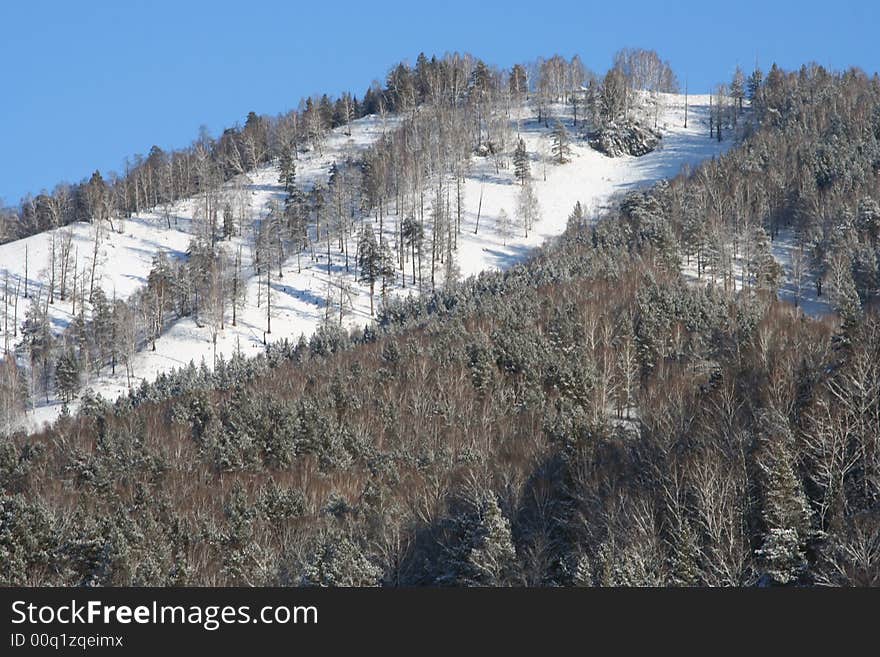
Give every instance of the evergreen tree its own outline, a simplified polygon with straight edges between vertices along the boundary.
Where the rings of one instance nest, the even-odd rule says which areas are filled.
[[[415,68],[415,84],[419,102],[424,102],[428,99],[431,92],[431,72],[432,66],[423,51],[417,57]]]
[[[700,567],[700,550],[699,539],[690,522],[684,514],[676,513],[671,513],[667,541],[669,553],[669,567],[671,580],[675,586],[690,586],[699,585],[703,579]]]
[[[110,194],[107,186],[100,172],[97,169],[90,178],[84,189],[84,198],[86,205],[86,215],[85,219],[91,223],[98,224],[104,220],[109,220]]]
[[[411,250],[412,276],[412,284],[416,285],[417,252],[420,260],[422,247],[424,239],[424,230],[422,224],[416,221],[414,217],[409,216],[404,219],[402,227],[402,236],[405,247],[407,247]]]
[[[370,291],[370,303],[371,317],[374,313],[374,299],[375,285],[382,275],[382,254],[375,238],[373,231],[370,227],[365,226],[362,232],[358,247],[358,263],[359,271],[358,280],[369,285]]]
[[[552,152],[555,159],[558,164],[563,164],[567,162],[570,154],[569,137],[567,130],[561,121],[557,120],[554,126],[552,138],[553,139]]]
[[[763,73],[757,66],[749,77],[747,83],[748,99],[754,104],[759,103],[763,80]]]
[[[519,180],[521,185],[525,185],[526,181],[530,175],[530,166],[529,157],[524,140],[520,138],[517,143],[513,157],[515,175]]]
[[[759,289],[775,292],[784,273],[782,267],[776,260],[772,254],[769,237],[762,226],[756,226],[750,238],[752,242],[750,256],[749,268],[756,284]]]
[[[80,377],[80,364],[73,349],[67,348],[59,358],[55,368],[56,383],[59,395],[64,403],[66,404],[73,400],[78,392],[81,384]]]
[[[518,578],[518,564],[509,521],[503,514],[493,493],[489,491],[470,491],[465,499],[461,500],[450,521],[449,536],[444,546],[446,555],[439,565],[442,569],[434,583],[470,586],[502,586],[515,584]]]
[[[383,304],[387,302],[387,287],[394,282],[396,273],[395,260],[387,240],[383,240],[379,246],[379,260],[378,264],[379,270],[378,272],[381,278],[381,292]],[[447,257],[447,267],[449,267],[453,261],[452,254],[448,252]]]
[[[519,64],[515,64],[511,70],[509,77],[509,91],[514,98],[521,99],[528,91],[528,87],[527,74],[525,68]]]
[[[835,308],[841,318],[844,329],[849,329],[856,325],[861,315],[861,305],[856,285],[853,279],[851,259],[847,253],[841,250],[835,250],[830,257],[826,277],[830,284],[831,297]]]
[[[152,350],[156,351],[156,342],[163,327],[165,313],[170,303],[175,280],[182,277],[176,277],[169,261],[164,252],[160,252],[153,260],[152,267],[147,280],[147,289],[144,303],[148,321],[148,336],[152,342]]]
[[[704,254],[704,248],[707,240],[705,220],[693,206],[687,206],[684,210],[682,221],[682,250],[687,259],[687,264],[690,265],[691,257],[696,257],[697,272],[698,278],[702,276],[706,264]]]
[[[222,226],[222,233],[223,239],[228,239],[235,234],[235,222],[233,209],[231,204],[227,202],[224,204],[222,216],[223,221]]]
[[[324,538],[303,568],[299,584],[303,586],[338,587],[354,587],[377,586],[381,581],[382,571],[368,559],[360,548],[349,537],[328,535]]]
[[[55,342],[46,308],[37,296],[32,298],[25,315],[25,320],[22,326],[22,334],[30,354],[32,381],[39,372],[43,386],[43,390],[48,402],[48,393],[50,377],[50,363]]]
[[[516,552],[513,544],[509,520],[502,513],[494,496],[489,496],[479,510],[479,520],[469,537],[470,547],[467,557],[468,572],[467,577],[470,583],[495,586],[513,583],[516,571]]]
[[[797,475],[794,453],[794,440],[786,417],[772,409],[759,417],[758,435],[759,447],[756,457],[761,493],[761,516],[764,532],[760,547],[756,553],[763,565],[766,577],[773,583],[786,584],[798,581],[807,567],[805,552],[811,531],[809,508],[801,482]]]
[[[762,100],[771,107],[779,107],[784,101],[784,87],[785,75],[775,62],[773,63],[764,83],[763,89]]]
[[[474,93],[482,95],[489,93],[493,87],[493,79],[492,74],[488,66],[482,60],[478,60],[471,74],[470,83],[471,88]]]
[[[97,286],[93,294],[92,309],[92,340],[96,348],[96,359],[94,370],[99,370],[108,359],[108,354],[112,341],[112,308],[102,288]]]
[[[414,108],[415,104],[415,86],[411,69],[402,62],[390,72],[387,78],[386,83],[387,97],[389,98],[392,110],[397,112],[402,113]]]
[[[279,157],[279,180],[288,196],[292,195],[296,188],[296,162],[292,152],[289,148],[284,148]]]
[[[323,130],[326,131],[333,127],[333,106],[327,94],[323,94],[319,102],[318,110]]]
[[[567,221],[567,226],[573,228],[583,228],[586,224],[586,213],[580,201],[578,199]]]
[[[619,67],[612,67],[607,73],[600,88],[597,93],[596,112],[594,120],[598,125],[604,125],[615,122],[621,118],[625,118],[629,102],[629,85],[625,75]]]

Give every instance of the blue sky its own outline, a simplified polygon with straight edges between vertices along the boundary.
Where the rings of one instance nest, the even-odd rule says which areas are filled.
[[[501,67],[540,56],[579,54],[587,66],[601,72],[609,66],[614,51],[625,46],[655,48],[697,92],[728,78],[737,62],[749,68],[757,57],[765,69],[774,61],[789,69],[811,60],[836,69],[856,65],[872,73],[880,68],[880,53],[874,33],[880,24],[880,10],[875,2],[755,2],[751,0],[683,2],[626,0],[587,2],[382,1],[234,2],[189,2],[184,0],[59,2],[0,0],[0,201],[14,205],[25,192],[37,192],[62,180],[79,181],[95,169],[120,171],[125,156],[147,152],[154,142],[165,149],[189,144],[203,124],[215,135],[224,127],[243,121],[248,111],[275,114],[295,106],[302,95],[353,90],[359,97],[373,79],[382,78],[392,64],[404,58],[413,63],[418,53],[469,52]]]

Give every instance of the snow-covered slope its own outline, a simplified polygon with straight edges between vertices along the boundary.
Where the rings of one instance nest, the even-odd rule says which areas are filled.
[[[526,105],[513,120],[527,145],[541,219],[528,234],[516,223],[518,186],[511,167],[498,170],[491,158],[474,157],[465,183],[465,207],[455,260],[461,277],[485,270],[504,268],[525,257],[531,249],[562,233],[575,203],[580,201],[588,215],[600,211],[613,195],[675,175],[683,165],[694,165],[731,147],[730,141],[718,142],[708,137],[708,96],[689,96],[689,128],[684,128],[684,96],[664,96],[658,126],[664,135],[660,149],[642,157],[609,158],[591,149],[584,139],[578,139],[566,106],[554,107],[554,115],[568,124],[572,137],[570,160],[562,165],[551,162],[551,130],[536,121]],[[296,254],[290,254],[280,279],[273,276],[272,332],[267,337],[265,302],[257,306],[258,286],[266,284],[253,278],[248,283],[247,300],[235,327],[229,324],[217,335],[216,355],[256,354],[264,349],[264,341],[310,335],[333,309],[327,305],[328,294],[340,296],[339,284],[347,288],[352,307],[344,319],[345,324],[364,324],[370,321],[369,289],[346,272],[342,255],[333,251],[330,264],[318,248],[315,260],[302,256],[302,271],[298,271]],[[108,233],[101,245],[99,263],[103,289],[124,298],[145,283],[154,254],[161,249],[183,258],[199,203],[192,200],[179,203],[173,210],[178,224],[169,231],[161,214],[145,214],[126,221],[124,234]],[[199,326],[190,318],[183,318],[169,327],[157,341],[155,352],[147,348],[134,355],[131,366],[136,376],[130,381],[121,368],[115,377],[106,372],[86,385],[107,398],[115,398],[143,379],[152,380],[157,373],[202,360],[211,365],[216,351],[209,328]],[[350,138],[340,128],[329,135],[319,151],[306,154],[297,165],[297,182],[306,187],[327,176],[331,163],[368,146],[394,125],[375,116],[354,122]],[[0,247],[0,283],[5,269],[13,278],[23,276],[24,244],[28,245],[31,278],[47,266],[51,235],[46,233]],[[267,166],[232,184],[244,190],[252,216],[264,216],[268,202],[284,200],[277,167]],[[26,423],[32,429],[57,416],[61,403],[51,402],[30,410]],[[93,244],[92,227],[84,224],[71,227],[82,260]],[[69,303],[57,302],[50,312],[58,329],[70,321]],[[411,275],[402,286],[400,276],[390,292],[394,294],[411,294]],[[398,217],[386,217],[385,227],[390,237]],[[498,223],[503,209],[511,223]],[[479,228],[475,231],[479,207]]]
[[[200,198],[182,200],[167,208],[157,208],[113,223],[116,230],[81,222],[0,245],[0,291],[8,280],[10,294],[7,308],[9,331],[0,338],[0,349],[7,344],[11,351],[22,338],[13,331],[15,290],[19,290],[17,316],[20,325],[31,300],[40,295],[45,305],[53,242],[59,251],[63,242],[69,240],[71,271],[68,275],[66,299],[60,297],[57,278],[54,302],[47,307],[53,331],[60,334],[74,320],[73,311],[80,312],[81,304],[72,297],[74,278],[72,267],[76,262],[78,290],[90,285],[92,264],[95,260],[95,286],[103,289],[108,298],[126,299],[145,286],[155,256],[162,251],[170,258],[184,258],[201,212]],[[398,117],[367,116],[351,123],[350,136],[343,127],[328,134],[317,149],[302,155],[297,164],[297,182],[307,189],[320,180],[326,181],[332,162],[363,151],[398,124]],[[171,327],[159,342],[157,352],[139,352],[132,361],[133,385],[145,378],[151,380],[158,373],[204,357],[201,349],[192,350],[192,345],[202,346],[207,329],[200,329],[190,320],[182,320]],[[225,184],[223,193],[234,199],[253,220],[264,216],[271,200],[283,201],[285,195],[278,182],[279,173],[275,166],[268,166]],[[249,289],[249,302],[236,337],[229,332],[220,338],[221,350],[229,355],[232,345],[248,348],[262,340],[262,331],[248,321],[257,292]],[[128,389],[129,380],[121,367],[114,378],[105,373],[85,384],[111,400]],[[38,400],[25,421],[25,428],[34,429],[56,417],[62,408],[59,400]],[[305,302],[291,308],[278,307],[283,315],[294,317],[301,315],[306,319],[303,329],[309,332],[314,325],[309,319],[317,307],[314,303]],[[226,247],[233,253],[241,243],[245,268],[249,263],[251,253],[247,236],[230,240]],[[96,230],[98,247],[95,258]]]
[[[464,230],[459,243],[459,265],[463,276],[489,268],[502,268],[524,257],[528,250],[563,232],[575,203],[580,202],[588,216],[602,211],[614,195],[676,175],[684,165],[693,166],[726,150],[732,145],[730,141],[717,142],[708,137],[708,114],[709,96],[689,96],[688,129],[684,128],[684,96],[664,95],[662,117],[658,124],[664,135],[659,149],[642,157],[608,157],[591,148],[585,139],[573,139],[568,163],[559,166],[551,161],[551,131],[527,114],[521,122],[521,134],[532,156],[531,169],[542,218],[527,238],[516,228],[512,239],[505,239],[503,227],[497,221],[502,209],[512,218],[516,213],[519,188],[510,170],[497,176],[491,161],[476,161],[466,189],[468,227],[473,227],[481,191],[483,195],[479,234],[475,236],[472,230]],[[573,135],[570,109],[556,105],[553,115],[564,119]]]

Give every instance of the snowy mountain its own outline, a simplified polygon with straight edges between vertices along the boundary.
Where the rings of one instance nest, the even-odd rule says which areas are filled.
[[[880,284],[880,96],[876,82],[857,70],[834,74],[818,66],[737,73],[710,96],[678,96],[671,68],[650,51],[624,50],[601,80],[560,56],[504,71],[456,54],[397,66],[362,98],[315,98],[277,119],[249,115],[246,124],[169,154],[150,151],[151,164],[106,183],[98,171],[86,182],[23,202],[15,215],[17,240],[0,246],[6,355],[0,361],[0,553],[0,582],[73,585],[622,586],[875,585],[880,491],[880,319],[876,307]]]

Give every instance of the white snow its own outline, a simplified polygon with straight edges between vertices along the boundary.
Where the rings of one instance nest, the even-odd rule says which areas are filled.
[[[771,244],[771,250],[774,257],[783,267],[785,271],[784,282],[778,292],[778,296],[782,299],[796,305],[809,317],[818,318],[830,316],[835,312],[829,302],[828,296],[818,297],[816,286],[816,275],[809,266],[809,255],[807,249],[801,245],[795,232],[790,228],[782,228]],[[798,291],[796,272],[799,268],[801,272],[801,283]],[[800,257],[801,263],[797,264]]]
[[[531,174],[543,217],[526,239],[518,228],[513,239],[505,240],[497,220],[502,208],[513,221],[516,213],[519,186],[509,169],[496,176],[491,159],[476,162],[467,184],[466,199],[468,204],[467,225],[473,228],[481,188],[483,196],[479,235],[473,236],[473,230],[464,230],[459,242],[459,266],[463,277],[490,268],[503,268],[521,259],[529,250],[562,233],[576,202],[580,201],[587,216],[600,213],[615,195],[674,176],[686,165],[692,167],[705,159],[721,154],[732,145],[730,141],[718,142],[708,137],[708,112],[709,96],[689,96],[688,129],[684,128],[684,96],[662,94],[663,119],[658,125],[663,133],[660,149],[641,157],[608,157],[592,149],[584,139],[575,139],[570,110],[563,106],[554,106],[553,117],[562,117],[572,137],[570,161],[563,165],[552,163],[550,130],[530,116],[521,123],[521,132],[531,156]]]

